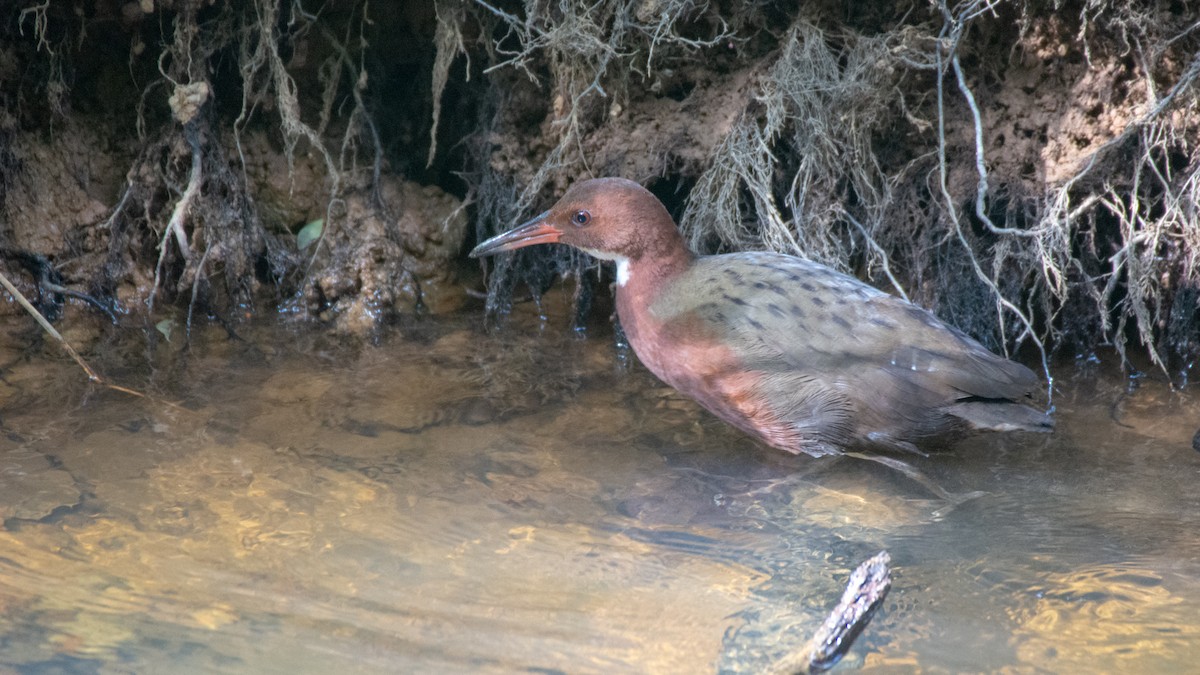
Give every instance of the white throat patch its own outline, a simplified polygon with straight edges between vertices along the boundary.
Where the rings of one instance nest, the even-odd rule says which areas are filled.
[[[609,253],[603,253],[588,249],[580,249],[594,257],[605,260],[610,260],[616,262],[616,282],[618,286],[624,287],[630,279],[630,260],[626,257]]]
[[[618,286],[623,287],[626,285],[630,278],[630,262],[628,258],[622,257],[616,258],[616,281]]]

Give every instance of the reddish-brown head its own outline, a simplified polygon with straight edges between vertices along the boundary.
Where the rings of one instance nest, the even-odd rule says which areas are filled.
[[[660,201],[650,192],[635,182],[621,178],[600,178],[575,183],[552,208],[521,226],[483,242],[469,254],[473,257],[480,257],[536,244],[557,242],[570,245],[599,258],[617,261],[619,275],[623,267],[648,255],[656,257],[676,255],[686,250],[672,219]]]

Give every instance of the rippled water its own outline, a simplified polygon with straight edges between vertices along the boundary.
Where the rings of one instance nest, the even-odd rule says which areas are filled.
[[[841,668],[880,672],[1181,672],[1200,662],[1200,458],[1189,446],[1200,415],[1195,397],[1147,376],[1136,389],[1119,376],[1060,366],[1056,434],[978,436],[916,465],[946,491],[987,493],[954,508],[898,473],[863,461],[796,459],[753,443],[656,382],[597,325],[584,340],[566,328],[567,320],[518,314],[502,330],[484,331],[477,314],[413,322],[370,345],[348,347],[329,337],[248,326],[235,341],[214,329],[186,353],[165,342],[152,352],[111,339],[91,350],[97,365],[119,382],[150,391],[153,401],[89,387],[52,346],[31,349],[22,337],[2,348],[0,399],[0,669],[34,673],[149,672],[322,673],[332,672],[753,673],[804,646],[856,564],[883,548],[892,552],[894,589]]]

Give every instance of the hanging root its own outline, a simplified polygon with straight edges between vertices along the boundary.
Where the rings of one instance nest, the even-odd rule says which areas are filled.
[[[1072,224],[1082,222],[1094,227],[1097,219],[1107,216],[1118,224],[1120,247],[1107,258],[1108,270],[1095,278],[1104,282],[1102,290],[1092,295],[1100,309],[1118,308],[1115,328],[1110,324],[1108,311],[1101,315],[1105,330],[1121,336],[1130,320],[1153,363],[1168,375],[1168,355],[1164,350],[1174,300],[1186,303],[1190,290],[1200,286],[1200,163],[1194,156],[1185,163],[1170,160],[1181,148],[1195,152],[1195,141],[1179,137],[1180,128],[1194,128],[1198,125],[1196,86],[1200,73],[1200,51],[1164,97],[1117,136],[1095,152],[1086,163],[1053,197],[1043,221]],[[1119,155],[1131,145],[1136,149],[1124,185],[1096,175],[1098,166],[1128,161]],[[1185,307],[1176,320],[1187,323],[1200,310]],[[1072,196],[1086,185],[1086,196],[1078,206],[1072,206]],[[1127,346],[1123,340],[1115,342],[1123,359],[1127,359]],[[1182,341],[1194,343],[1200,336],[1192,336]],[[1186,371],[1191,362],[1180,367]]]
[[[759,80],[756,94],[714,154],[712,165],[700,176],[681,223],[694,248],[702,248],[714,235],[720,248],[762,247],[805,255],[846,270],[849,252],[836,224],[844,222],[845,204],[852,193],[861,203],[859,217],[867,233],[879,231],[890,194],[889,180],[873,157],[872,136],[888,118],[886,113],[894,105],[888,40],[883,38],[830,34],[801,18],[787,32],[779,55]]]
[[[993,11],[992,0],[975,0],[953,13],[944,2],[940,6],[945,19],[937,55],[938,164],[939,190],[944,200],[943,211],[977,279],[987,287],[995,302],[1000,335],[1006,335],[1006,317],[1010,313],[1021,323],[1022,329],[1015,339],[1017,345],[1027,338],[1034,343],[1040,356],[1043,371],[1048,383],[1048,398],[1052,399],[1053,388],[1046,347],[1035,329],[1031,316],[1007,298],[1000,288],[999,266],[995,276],[989,276],[983,269],[973,246],[965,234],[960,213],[948,184],[949,165],[947,158],[945,95],[947,71],[952,69],[957,87],[971,114],[974,144],[974,166],[977,176],[974,204],[976,216],[991,234],[1003,237],[1039,237],[1039,232],[996,227],[988,213],[989,182],[984,153],[983,128],[979,107],[963,73],[958,49],[967,25],[973,19]],[[1006,353],[1008,341],[1002,341]]]
[[[522,187],[514,212],[525,214],[549,183],[564,187],[570,174],[593,175],[583,144],[587,135],[603,123],[612,105],[625,97],[635,75],[644,82],[673,58],[718,45],[734,36],[730,26],[709,3],[690,0],[623,0],[557,7],[527,4],[528,16],[518,17],[481,0],[473,1],[471,16],[486,28],[503,27],[507,39],[497,39],[491,47],[494,62],[482,71],[486,74],[512,68],[539,85],[541,66],[548,66],[550,79],[548,133],[555,142]],[[698,23],[706,17],[712,26],[703,37],[689,36],[681,25],[687,21]],[[460,44],[453,41],[454,29],[447,27],[442,33],[450,46],[444,51],[448,52]],[[446,22],[462,21],[462,14],[447,15]]]
[[[463,42],[462,27],[466,20],[465,11],[465,0],[435,3],[435,11],[437,18],[437,26],[435,36],[436,53],[432,71],[432,120],[430,132],[430,145],[427,157],[426,168],[432,165],[437,152],[437,134],[441,114],[442,96],[449,79],[450,68],[454,60],[459,54],[468,55]],[[469,79],[470,67],[469,62],[466,70]]]
[[[181,5],[172,25],[173,40],[158,60],[160,80],[148,84],[139,103],[138,129],[145,138],[120,205],[107,225],[115,232],[139,226],[156,229],[156,258],[150,308],[163,301],[187,301],[189,318],[200,307],[246,307],[252,302],[264,260],[274,280],[281,280],[300,265],[301,257],[283,247],[260,220],[247,169],[243,134],[251,123],[269,109],[277,115],[277,127],[290,177],[295,175],[297,153],[310,152],[323,164],[326,216],[320,242],[308,250],[310,265],[342,213],[348,175],[358,172],[359,136],[365,136],[372,153],[371,186],[379,208],[385,208],[379,187],[383,166],[383,143],[362,94],[367,84],[362,51],[356,57],[345,45],[351,42],[351,32],[339,40],[318,16],[305,13],[301,5],[286,6],[290,13],[285,22],[280,15],[285,6],[278,0],[259,0],[239,6],[229,6],[200,21],[197,2]],[[317,71],[324,86],[314,123],[305,122],[301,93],[280,52],[280,46],[299,36],[325,41],[333,49]],[[234,163],[226,157],[227,138],[221,131],[222,120],[209,103],[223,94],[207,80],[214,54],[236,53],[241,107],[231,125]],[[166,83],[173,87],[169,100],[173,122],[147,134],[145,110]],[[355,6],[346,28],[362,30],[368,22],[364,6]],[[344,116],[334,106],[347,88],[354,105]],[[114,237],[110,257],[119,260],[128,240]],[[326,141],[334,124],[342,135],[340,152]],[[170,195],[171,210],[160,211],[164,195]],[[354,79],[346,88],[344,72]],[[366,45],[365,37],[359,34],[356,43]]]
[[[282,37],[279,32],[280,0],[252,0],[251,7],[253,14],[246,18],[239,44],[239,73],[244,86],[240,112],[233,125],[236,145],[242,155],[242,134],[260,100],[270,97],[278,109],[280,126],[289,175],[294,175],[296,148],[302,140],[322,159],[327,175],[328,195],[326,223],[331,225],[334,208],[342,201],[343,177],[338,164],[322,139],[321,132],[303,121],[296,82],[288,71],[278,50]],[[336,80],[327,91],[326,104],[323,109],[322,125],[328,122],[332,103],[328,92],[336,88]],[[307,23],[315,22],[317,17],[303,13],[297,3],[295,20]],[[312,247],[314,257],[329,231],[325,227],[317,246]],[[243,154],[242,158],[243,172],[246,164]]]
[[[202,157],[196,127],[193,121],[189,120],[185,125],[185,132],[191,151],[192,159],[190,177],[184,194],[176,204],[159,244],[159,255],[155,270],[154,285],[150,299],[150,308],[153,312],[154,302],[161,287],[164,261],[167,255],[169,240],[174,237],[179,255],[188,263],[191,259],[191,250],[187,235],[184,229],[184,221],[198,194],[202,183]]]

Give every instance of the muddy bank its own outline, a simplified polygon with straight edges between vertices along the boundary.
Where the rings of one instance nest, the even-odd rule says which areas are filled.
[[[1152,359],[1176,379],[1185,378],[1200,350],[1200,295],[1197,154],[1200,31],[1182,5],[1026,2],[898,7],[892,3],[702,4],[673,0],[614,0],[575,15],[534,3],[336,1],[311,14],[273,0],[244,3],[98,0],[72,5],[27,1],[0,11],[0,269],[56,321],[116,321],[148,331],[167,318],[183,326],[210,320],[232,326],[249,314],[276,310],[348,333],[370,333],[399,315],[460,307],[466,294],[461,275],[464,245],[539,210],[579,176],[621,175],[644,182],[669,205],[697,250],[711,251],[767,247],[807,255],[911,297],[991,345],[1084,355],[1106,342]],[[486,272],[490,307],[500,310],[531,291],[537,296],[564,274],[578,279],[577,316],[607,283],[582,271],[595,263],[565,251],[541,251],[504,261]]]

